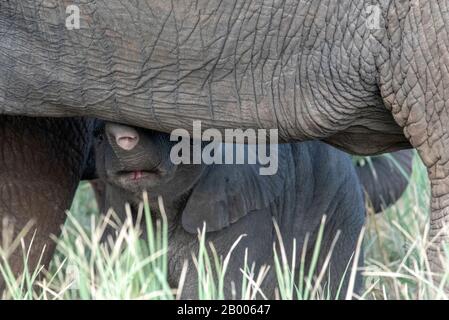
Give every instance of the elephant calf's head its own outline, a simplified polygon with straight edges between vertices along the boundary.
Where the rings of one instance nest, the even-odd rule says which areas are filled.
[[[287,160],[291,159],[288,145],[283,148],[283,156],[279,157],[279,172],[271,176],[258,174],[262,165],[258,163],[241,165],[226,164],[222,165],[190,164],[174,164],[170,157],[172,146],[178,142],[171,142],[168,134],[112,123],[105,123],[104,128],[99,130],[95,144],[97,173],[100,179],[109,184],[123,189],[123,194],[114,193],[114,202],[125,200],[136,204],[144,190],[148,192],[150,205],[155,205],[152,209],[157,209],[155,198],[160,195],[173,214],[181,217],[181,222],[185,231],[194,234],[206,224],[206,231],[219,231],[231,225],[250,213],[269,209],[272,203],[285,193],[289,173]],[[129,201],[120,197],[127,197],[130,191],[134,197]],[[110,204],[106,203],[106,210]]]
[[[110,183],[132,192],[141,194],[143,190],[149,191],[150,196],[158,194],[175,196],[184,193],[190,189],[201,174],[204,168],[199,165],[174,165],[170,158],[171,148],[175,142],[171,142],[168,134],[114,123],[108,122],[97,132],[95,147],[97,172],[100,177]]]

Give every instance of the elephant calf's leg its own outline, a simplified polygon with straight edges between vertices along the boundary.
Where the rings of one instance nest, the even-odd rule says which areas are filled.
[[[7,229],[1,228],[0,233],[1,246],[5,249],[9,265],[17,277],[22,271],[24,266],[23,250],[20,246],[11,251],[4,247],[10,245],[10,240],[16,238],[24,227],[33,222],[24,240],[25,245],[28,249],[32,238],[33,242],[28,259],[30,268],[34,270],[42,254],[42,262],[45,266],[49,263],[56,245],[50,238],[51,233],[57,235],[65,219],[65,210],[69,208],[84,167],[85,159],[89,147],[90,121],[79,119],[35,119],[20,117],[0,117],[0,220],[10,225]],[[0,273],[0,296],[6,282]]]

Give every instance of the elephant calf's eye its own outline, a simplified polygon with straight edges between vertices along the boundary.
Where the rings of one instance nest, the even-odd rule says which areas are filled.
[[[93,129],[93,134],[94,138],[99,140],[102,141],[104,137],[104,129],[105,127],[103,122],[95,126],[94,131]]]
[[[99,143],[103,142],[104,140],[104,136],[101,132],[101,134],[99,134],[95,136],[95,140]]]

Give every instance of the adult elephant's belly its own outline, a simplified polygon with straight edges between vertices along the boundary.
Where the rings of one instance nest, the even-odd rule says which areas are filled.
[[[342,150],[353,154],[364,155],[372,155],[412,148],[402,129],[394,120],[390,112],[385,109],[378,109],[374,108],[366,112],[358,115],[350,125],[345,129],[322,140]]]

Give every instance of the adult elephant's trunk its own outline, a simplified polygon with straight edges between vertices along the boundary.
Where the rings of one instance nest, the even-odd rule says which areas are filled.
[[[386,105],[392,112],[397,123],[401,126],[412,145],[417,151],[427,168],[431,185],[431,212],[429,238],[432,242],[429,246],[429,258],[432,271],[447,271],[447,261],[443,261],[439,258],[449,259],[442,246],[449,243],[449,141],[448,129],[449,95],[449,13],[446,0],[429,0],[427,1],[394,1],[394,5],[390,6],[386,16],[388,25],[379,60],[379,81],[380,91]],[[444,264],[445,270],[441,268]]]
[[[363,163],[359,162],[356,163],[356,170],[365,192],[366,199],[377,214],[396,202],[401,196],[407,187],[411,177],[414,151],[410,150],[404,150],[389,154],[367,158]]]

